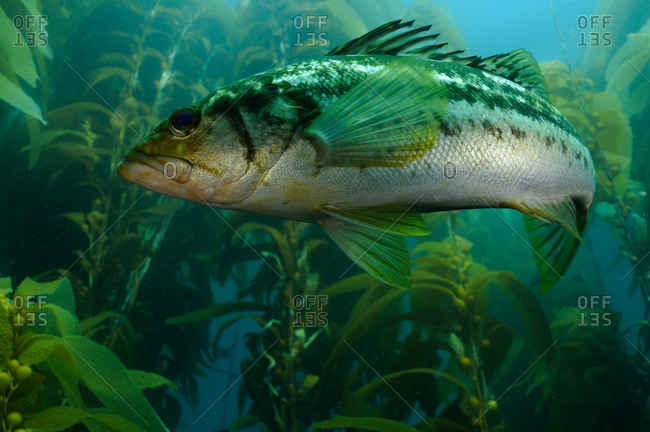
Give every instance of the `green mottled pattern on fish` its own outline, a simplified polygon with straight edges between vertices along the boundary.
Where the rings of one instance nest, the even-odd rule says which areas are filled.
[[[315,158],[303,154],[316,151],[311,145],[290,147],[284,156],[297,155],[294,161],[285,156],[267,176],[263,189],[257,191],[261,201],[267,201],[265,189],[273,189],[287,205],[297,201],[299,206],[304,206],[304,196],[291,197],[291,189],[285,186],[306,181],[325,185],[323,193],[332,192],[332,198],[340,201],[345,195],[353,202],[368,205],[376,204],[377,197],[367,193],[376,193],[391,196],[390,186],[394,186],[393,195],[411,205],[421,193],[425,194],[416,205],[419,210],[428,211],[464,207],[485,207],[484,197],[492,205],[500,206],[527,191],[541,197],[570,195],[589,206],[594,174],[589,154],[576,131],[559,112],[546,101],[516,84],[486,72],[446,62],[429,61],[432,77],[442,81],[449,91],[449,108],[441,119],[438,142],[428,154],[406,167],[369,170],[329,167],[315,171],[311,162]],[[322,110],[327,109],[333,102],[366,77],[380,70],[394,58],[386,56],[349,57],[342,59],[316,59],[271,72],[251,87],[254,77],[241,82],[242,88],[251,88],[241,99],[263,99],[269,82],[281,87],[285,83],[305,94]],[[208,104],[224,96],[218,93],[207,100]],[[475,187],[467,188],[466,182],[474,180]],[[236,95],[229,94],[227,103],[231,104]],[[256,193],[249,205],[256,206]],[[433,183],[443,188],[432,188]],[[296,101],[286,100],[289,105]],[[500,195],[500,202],[494,200]]]
[[[415,49],[416,42],[434,40],[435,36],[414,37],[426,28],[417,29],[410,38],[402,39],[395,32],[412,24],[396,21],[332,51],[329,56],[293,64],[244,79],[216,91],[192,107],[181,108],[157,128],[146,141],[128,153],[120,169],[121,176],[158,192],[208,205],[248,211],[320,224],[353,260],[376,277],[395,286],[408,287],[409,264],[402,235],[422,235],[428,232],[418,213],[454,209],[496,207],[515,208],[543,222],[557,222],[548,234],[539,224],[529,223],[533,245],[540,249],[538,262],[542,276],[541,289],[548,289],[568,266],[583,231],[594,191],[594,170],[591,158],[578,133],[548,101],[542,76],[531,55],[522,50],[485,59],[440,53],[437,45]],[[162,170],[171,162],[177,171],[170,179]]]

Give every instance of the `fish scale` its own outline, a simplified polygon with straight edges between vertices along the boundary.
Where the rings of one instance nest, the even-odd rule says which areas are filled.
[[[306,202],[301,196],[295,197],[283,186],[298,181],[305,184],[310,179],[324,201],[334,201],[339,188],[359,190],[356,194],[348,194],[350,200],[357,203],[369,204],[377,201],[377,197],[367,193],[375,191],[393,201],[399,198],[402,204],[411,205],[424,193],[416,207],[421,210],[452,208],[472,208],[485,206],[484,198],[492,206],[499,207],[524,193],[533,196],[571,196],[589,203],[594,173],[591,165],[576,164],[569,166],[574,154],[568,151],[566,156],[556,145],[551,152],[541,141],[541,137],[553,136],[566,141],[569,149],[582,155],[588,155],[585,146],[571,133],[562,132],[556,124],[539,122],[533,109],[526,116],[513,109],[508,111],[487,108],[482,102],[469,103],[462,99],[452,101],[444,119],[460,125],[461,135],[449,137],[440,131],[437,145],[421,160],[414,162],[413,167],[390,168],[345,169],[327,166],[314,175],[311,161],[314,156],[306,156],[296,147],[288,149],[281,161],[267,174],[267,180],[249,200],[252,209],[271,195],[288,205],[288,213],[302,213],[317,209],[317,205]],[[349,70],[357,70],[357,74],[364,78],[380,70],[387,62],[382,57],[372,57],[361,63],[356,59],[337,60],[338,66],[349,61]],[[450,195],[440,196],[436,188],[431,187],[445,182],[443,171],[445,163],[454,163],[459,177]],[[492,128],[502,128],[503,138],[498,140],[490,129],[469,127],[470,118],[477,124],[487,120]],[[290,69],[286,73],[274,78],[274,82],[286,81],[292,83],[301,75]],[[515,138],[508,128],[511,123],[526,134],[526,139]],[[450,66],[431,61],[432,74],[440,74],[441,65],[448,74]],[[299,70],[309,67],[326,72],[327,67],[315,67],[316,59],[294,68]],[[316,100],[325,110],[337,99],[326,98]],[[443,80],[449,87],[457,87],[453,80]],[[335,82],[333,77],[320,77],[323,82]],[[328,194],[327,185],[337,185],[333,192]],[[522,153],[535,157],[518,158],[514,155]],[[303,83],[308,94],[321,95],[309,91],[308,83]],[[484,184],[492,185],[493,189],[479,189]],[[490,91],[501,91],[495,87],[490,87]],[[513,104],[520,103],[512,96]],[[527,91],[519,85],[522,94]],[[372,66],[371,59],[378,63]],[[291,158],[294,150],[297,157]]]

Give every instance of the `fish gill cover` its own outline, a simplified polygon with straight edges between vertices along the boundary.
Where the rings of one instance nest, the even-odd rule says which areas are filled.
[[[294,431],[312,429],[483,431],[494,430],[647,430],[650,365],[646,361],[650,344],[647,215],[649,86],[648,12],[640,2],[601,2],[595,12],[581,11],[595,27],[576,20],[575,35],[564,34],[565,43],[589,43],[611,30],[611,46],[590,47],[581,62],[550,59],[540,64],[550,99],[581,136],[595,161],[597,187],[582,250],[554,289],[542,296],[535,294],[540,284],[534,253],[508,225],[526,234],[510,214],[488,210],[435,213],[424,218],[431,235],[408,243],[412,264],[409,290],[395,289],[356,269],[326,236],[306,224],[189,205],[126,185],[115,173],[123,153],[172,112],[239,78],[321,55],[391,20],[417,18],[417,25],[431,24],[451,52],[468,47],[449,10],[425,0],[416,1],[408,8],[396,1],[261,2],[155,1],[93,1],[3,2],[0,18],[0,110],[2,120],[3,184],[0,190],[0,263],[2,299],[0,314],[0,404],[3,430],[57,431],[62,430],[237,430]],[[216,385],[202,376],[220,369]],[[635,311],[625,302],[644,305]]]

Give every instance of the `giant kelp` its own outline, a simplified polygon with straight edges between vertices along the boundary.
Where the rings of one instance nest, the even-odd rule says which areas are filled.
[[[3,431],[15,430],[22,425],[31,430],[55,432],[65,430],[82,421],[90,431],[169,431],[159,420],[140,389],[173,384],[162,377],[142,371],[128,371],[110,350],[80,335],[80,326],[74,314],[75,302],[72,287],[67,279],[39,284],[27,278],[12,292],[10,280],[0,278],[0,333],[2,342],[0,348],[0,411],[4,419],[0,426]],[[81,397],[86,392],[90,392],[94,398]],[[68,406],[61,406],[64,397]],[[105,382],[110,377],[111,383]]]
[[[8,5],[8,10],[0,9],[0,43],[0,99],[16,109],[24,112],[27,116],[25,120],[30,140],[29,168],[33,167],[38,159],[41,145],[40,124],[45,123],[42,113],[43,109],[47,104],[49,93],[48,82],[46,77],[44,59],[52,57],[52,51],[47,45],[47,34],[40,21],[31,23],[26,20],[28,16],[41,17],[40,9],[35,3],[25,1]],[[6,116],[5,128],[10,125],[12,116]],[[19,21],[12,21],[9,17],[18,17]],[[22,28],[14,28],[15,25],[21,26],[22,22]],[[15,116],[12,121],[17,121]]]
[[[629,34],[625,43],[609,61],[606,70],[605,77],[607,81],[606,91],[616,94],[620,99],[626,113],[631,117],[639,114],[650,105],[650,87],[644,78],[650,70],[650,20],[637,33]]]
[[[242,78],[273,66],[283,66],[288,63],[323,55],[331,48],[349,40],[367,30],[359,14],[343,0],[320,2],[315,1],[307,4],[293,0],[280,0],[272,4],[259,0],[240,3],[234,10],[235,17],[240,24],[235,32],[237,42],[234,74],[235,78]]]
[[[58,28],[52,35],[48,49],[54,54],[55,63],[38,63],[41,81],[51,84],[39,102],[48,125],[32,140],[17,123],[23,118],[13,115],[14,123],[5,125],[14,138],[5,155],[12,161],[9,176],[24,176],[24,149],[43,150],[30,176],[2,191],[4,217],[15,222],[4,227],[2,271],[15,275],[16,281],[29,275],[43,281],[65,276],[71,280],[77,299],[77,311],[84,334],[115,351],[128,364],[152,367],[178,381],[192,402],[197,399],[196,367],[205,364],[207,329],[199,325],[190,329],[194,336],[165,339],[164,311],[194,310],[210,298],[210,276],[228,277],[232,270],[214,265],[214,256],[235,256],[231,251],[240,249],[236,244],[222,250],[212,213],[179,208],[179,203],[125,186],[115,175],[115,167],[125,149],[146,133],[172,108],[187,103],[261,65],[250,63],[254,52],[273,52],[263,67],[292,60],[303,47],[273,45],[273,39],[254,37],[254,29],[261,29],[268,19],[243,3],[233,11],[224,3],[191,1],[192,14],[168,1],[103,2],[73,10],[68,1],[46,3],[44,11],[52,23],[62,23],[68,16],[77,25]],[[324,30],[334,31],[342,39],[365,29],[353,10],[345,16],[339,16],[331,4],[320,4],[320,11],[333,17]],[[178,419],[178,404],[163,393],[154,394],[155,403],[174,407],[163,412],[172,424]],[[278,20],[290,22],[304,10],[304,5],[288,2]],[[185,225],[200,227],[206,232],[215,232],[214,237],[186,232]],[[19,204],[26,190],[32,191],[31,200]],[[143,343],[136,344],[145,328],[150,333]],[[173,359],[161,353],[163,344],[172,352]],[[18,5],[7,13],[26,12]],[[45,97],[52,93],[52,105],[45,105]],[[194,288],[192,297],[184,290]],[[152,299],[142,303],[141,296]]]
[[[329,47],[304,44],[307,28],[297,28],[294,18],[318,14],[327,17],[324,27],[313,29],[333,46],[364,32],[385,12],[368,1],[309,2],[279,1],[273,8],[260,1],[241,2],[232,9],[224,2],[147,0],[72,4],[65,0],[42,3],[52,27],[50,47],[56,62],[49,63],[39,51],[31,50],[39,80],[35,89],[21,76],[16,77],[20,90],[39,103],[47,127],[11,111],[5,123],[6,177],[19,179],[1,190],[3,220],[0,269],[17,281],[29,276],[42,282],[65,276],[72,282],[80,324],[72,336],[39,334],[24,342],[48,347],[54,370],[76,369],[74,374],[47,375],[46,385],[28,387],[61,404],[51,393],[61,385],[69,406],[35,405],[24,411],[27,424],[38,428],[64,417],[63,427],[82,420],[91,431],[103,417],[96,410],[114,403],[89,377],[62,340],[75,349],[117,364],[108,347],[130,368],[150,369],[177,382],[192,404],[197,404],[197,373],[224,355],[223,336],[244,319],[257,323],[260,329],[243,335],[248,355],[238,366],[244,374],[239,396],[239,419],[228,428],[235,431],[255,424],[265,430],[302,430],[308,427],[378,430],[473,430],[524,429],[549,414],[552,429],[566,428],[586,397],[592,413],[614,404],[606,386],[598,386],[589,378],[603,376],[598,363],[609,357],[603,372],[626,371],[615,394],[635,394],[628,408],[625,427],[647,428],[639,414],[647,397],[647,367],[622,352],[616,326],[607,330],[567,331],[576,315],[558,313],[550,328],[536,298],[523,283],[533,280],[529,256],[512,258],[511,272],[488,270],[501,268],[492,246],[503,239],[473,212],[428,216],[436,241],[414,245],[413,290],[393,290],[357,270],[318,230],[303,224],[185,205],[125,185],[115,176],[115,166],[125,149],[156,125],[171,109],[197,99],[214,88],[244,76],[325,52]],[[575,71],[555,65],[546,75],[553,103],[574,123],[594,155],[598,171],[597,213],[609,221],[624,241],[624,250],[631,261],[640,260],[645,241],[642,189],[634,158],[645,146],[632,145],[627,106]],[[162,387],[146,392],[152,404],[172,427],[178,422],[179,402]],[[311,327],[293,300],[321,295],[328,300],[321,308],[328,325]],[[167,382],[161,378],[116,366],[122,382],[142,388]],[[212,282],[237,285],[237,297],[212,303]],[[18,354],[18,360],[33,365],[34,377],[46,376],[50,361],[36,362]],[[540,400],[541,415],[522,420],[514,413]],[[649,327],[641,322],[637,346],[645,353],[650,342]],[[575,397],[561,386],[569,380],[590,390]],[[523,383],[509,391],[522,399],[499,397],[530,366]],[[430,2],[415,2],[411,13],[434,13]],[[25,405],[12,405],[21,394],[20,387],[6,399],[11,409],[21,412]],[[644,263],[635,270],[635,282],[646,290]],[[217,335],[210,340],[206,319],[219,318]],[[25,11],[21,3],[5,7],[8,15]],[[0,56],[0,71],[7,76],[6,56]],[[113,424],[127,431],[129,427],[112,417]],[[439,23],[455,29],[448,16]],[[463,40],[458,32],[453,39],[459,47]],[[405,13],[402,5],[393,4],[392,9]],[[633,78],[634,89],[644,83]],[[641,102],[636,118],[645,112]]]
[[[648,284],[648,264],[640,260],[648,248],[647,230],[648,222],[644,214],[643,199],[646,195],[646,180],[642,178],[635,179],[632,175],[632,156],[638,146],[634,145],[633,136],[629,118],[624,111],[624,107],[616,95],[596,89],[590,79],[585,78],[577,71],[571,72],[566,66],[545,64],[549,69],[546,78],[552,103],[566,116],[583,137],[587,146],[591,152],[595,163],[597,185],[593,207],[596,214],[611,224],[614,231],[622,240],[620,251],[622,255],[628,258],[634,269],[633,288],[642,290],[648,311],[650,291]]]
[[[649,53],[648,24],[648,10],[633,2],[615,8],[610,0],[600,0],[596,17],[611,16],[616,11],[616,19],[606,28],[591,29],[598,32],[607,31],[613,37],[612,46],[588,48],[582,60],[579,71],[565,71],[565,76],[555,81],[555,89],[550,90],[558,95],[565,93],[564,101],[557,106],[562,110],[567,108],[578,114],[572,121],[576,127],[580,127],[596,163],[598,184],[595,209],[597,214],[613,225],[614,232],[621,238],[620,255],[628,258],[633,268],[629,274],[633,274],[632,290],[641,290],[648,314],[650,268],[643,258],[650,244],[647,235],[649,203],[645,200],[647,185],[650,181],[649,171],[645,162],[648,156],[648,145],[647,117],[650,113],[649,84],[647,78]],[[625,27],[636,31],[625,34]]]
[[[219,317],[220,321],[213,345],[213,356],[218,358],[223,334],[243,320],[257,321],[260,331],[247,333],[244,338],[250,355],[242,360],[243,385],[240,389],[240,418],[229,426],[229,430],[239,430],[254,425],[266,431],[345,428],[380,431],[440,430],[444,431],[497,430],[509,426],[515,430],[536,422],[547,424],[548,430],[593,430],[596,424],[617,424],[623,430],[639,430],[647,427],[642,405],[648,400],[646,366],[636,352],[624,354],[618,330],[621,314],[607,310],[559,309],[550,325],[533,293],[510,272],[490,271],[472,259],[472,243],[456,235],[453,219],[448,217],[449,238],[441,242],[425,241],[412,250],[414,264],[410,290],[394,289],[361,272],[329,284],[326,280],[347,273],[345,262],[328,268],[326,273],[313,272],[330,246],[326,241],[309,236],[305,225],[286,221],[281,228],[242,221],[231,235],[231,243],[245,242],[265,259],[232,301],[223,301],[202,310],[170,319],[169,324],[182,326]],[[306,321],[305,307],[294,300],[315,298],[317,315]],[[522,405],[532,412],[537,405],[538,414],[524,420],[514,415]],[[590,417],[588,422],[576,422],[575,412]],[[623,421],[615,414],[617,405],[627,413]],[[586,391],[578,393],[565,385],[567,381]],[[250,408],[242,402],[251,399]],[[509,416],[498,416],[503,409]]]
[[[647,143],[650,136],[647,126],[647,120],[650,115],[650,83],[647,78],[650,73],[650,20],[637,32],[628,35],[625,42],[621,47],[609,60],[605,73],[605,78],[607,82],[607,90],[619,95],[624,111],[629,115],[635,142],[643,144],[634,146],[631,153],[630,174],[633,179],[646,185],[650,182],[650,177],[646,162],[650,155]],[[626,224],[629,228],[629,232],[639,246],[632,256],[640,260],[648,246],[647,232],[649,208],[650,204],[646,199],[637,204],[638,199],[629,206],[637,208],[631,214]],[[639,198],[646,191],[637,185],[629,190]],[[636,272],[637,279],[643,277],[643,272]],[[648,268],[644,266],[646,280],[648,277]],[[635,286],[643,283],[640,281],[635,281]]]
[[[376,430],[392,430],[413,415],[413,405],[424,410],[419,427],[438,427],[442,430],[488,430],[497,408],[493,386],[519,357],[522,348],[518,332],[489,313],[490,286],[498,290],[520,312],[534,358],[543,357],[553,344],[545,317],[531,293],[513,274],[505,272],[490,272],[470,258],[471,243],[452,232],[449,242],[424,242],[412,250],[417,266],[413,271],[411,290],[398,290],[385,285],[366,274],[358,274],[328,285],[313,269],[327,245],[326,241],[304,236],[305,225],[286,221],[282,230],[258,223],[242,223],[232,235],[232,241],[237,242],[243,237],[254,250],[260,250],[265,259],[257,274],[275,273],[276,277],[252,277],[257,285],[269,280],[274,281],[253,295],[255,301],[245,300],[251,291],[243,287],[237,299],[168,320],[170,324],[181,325],[224,316],[214,341],[213,355],[217,357],[220,338],[227,329],[243,319],[254,319],[261,328],[260,333],[248,333],[245,338],[251,357],[242,363],[244,392],[254,403],[230,429],[234,430],[258,423],[265,430],[302,430],[315,420],[322,420],[336,414],[335,418],[314,424],[313,428],[353,427]],[[311,321],[307,319],[304,306],[295,303],[295,299],[326,299]],[[533,376],[543,377],[550,363],[550,355],[539,362]],[[335,274],[346,273],[345,265],[328,269]]]
[[[583,34],[578,46],[585,47],[592,44],[585,43],[592,36],[591,33],[598,33],[597,37],[598,43],[586,49],[580,61],[578,69],[599,88],[604,89],[607,85],[606,73],[612,58],[621,47],[626,44],[627,34],[638,30],[650,17],[650,13],[642,0],[632,0],[622,3],[612,0],[599,0],[592,16],[598,22],[590,23],[586,29],[581,23],[579,28]],[[607,32],[610,43],[600,40],[601,36]],[[601,22],[603,17],[610,17],[606,23]]]
[[[159,248],[173,248],[162,243],[179,203],[126,188],[116,176],[115,167],[126,147],[158,123],[162,112],[205,93],[205,86],[215,87],[223,74],[214,72],[215,63],[203,64],[203,58],[224,52],[225,38],[217,29],[225,29],[225,21],[215,26],[211,24],[227,17],[213,8],[210,14],[183,15],[181,10],[164,6],[159,2],[99,3],[78,20],[78,27],[61,29],[50,46],[60,68],[49,78],[54,95],[52,104],[43,116],[48,122],[37,141],[43,153],[29,176],[24,175],[23,153],[19,146],[29,146],[29,136],[16,127],[11,129],[16,138],[5,156],[14,162],[8,175],[25,177],[24,181],[2,191],[4,217],[16,221],[12,230],[6,224],[2,268],[19,279],[29,275],[43,281],[65,276],[71,280],[77,297],[77,311],[84,334],[113,350],[127,363],[171,371],[188,395],[195,393],[194,367],[201,363],[201,344],[171,344],[170,350],[179,357],[188,356],[187,364],[178,366],[160,353],[164,338],[147,338],[147,343],[135,344],[144,329],[154,328],[156,319],[161,333],[164,317],[152,312],[152,307],[139,302],[138,293],[155,291],[160,283],[172,290],[176,278],[173,267],[171,276],[159,271],[166,279],[144,281],[150,267],[160,268],[153,260]],[[195,309],[209,291],[209,277],[197,271],[191,275],[202,289],[193,297],[182,295]],[[165,412],[173,422],[177,420],[179,406],[163,392],[157,394],[158,403],[176,407]],[[62,4],[49,3],[45,11],[55,22],[66,10]],[[26,190],[32,190],[31,200],[19,205]],[[91,46],[103,48],[89,54],[83,51]],[[185,27],[175,26],[179,19],[185,20]],[[197,338],[206,332],[197,328]],[[107,21],[106,15],[120,18]],[[184,306],[180,300],[173,305]],[[177,254],[178,263],[184,256]],[[130,211],[129,217],[118,223]],[[122,31],[127,24],[129,33]],[[47,76],[43,68],[41,78]]]
[[[626,334],[629,330],[620,330],[622,314],[605,309],[594,309],[589,311],[568,307],[555,310],[551,328],[556,343],[549,382],[541,400],[549,403],[549,422],[546,430],[563,431],[588,431],[613,429],[623,431],[646,430],[650,425],[648,416],[643,414],[650,394],[648,390],[648,362],[634,350],[628,356],[620,345],[645,347],[638,340],[632,341]]]

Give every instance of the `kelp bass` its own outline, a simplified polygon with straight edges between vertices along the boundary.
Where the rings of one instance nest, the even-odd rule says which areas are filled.
[[[321,225],[354,262],[384,282],[399,287],[408,288],[409,260],[403,236],[428,234],[420,212],[475,208],[514,208],[536,219],[528,223],[538,255],[543,290],[550,288],[571,261],[584,229],[595,186],[593,161],[579,134],[548,101],[544,80],[532,55],[522,50],[483,59],[439,52],[442,44],[432,44],[437,35],[422,35],[429,27],[405,31],[413,22],[393,21],[333,50],[324,57],[293,64],[249,77],[222,88],[193,105],[180,108],[150,134],[145,141],[127,153],[119,168],[121,177],[163,194],[217,207],[248,211]]]

